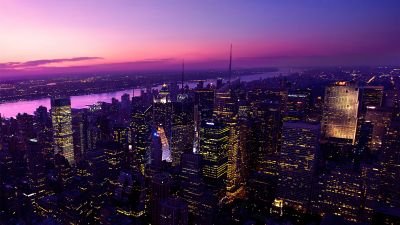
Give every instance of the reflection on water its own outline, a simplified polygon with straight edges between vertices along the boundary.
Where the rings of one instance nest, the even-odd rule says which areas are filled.
[[[111,92],[96,94],[85,95],[75,96],[71,96],[71,100],[72,108],[78,108],[76,109],[84,108],[90,105],[94,104],[98,102],[106,102],[110,103],[113,98],[120,99],[123,94],[126,93],[136,96],[140,96],[141,88],[135,89],[129,89],[121,91]],[[24,113],[33,114],[36,109],[40,106],[44,106],[50,109],[50,98],[44,98],[42,99],[12,102],[0,104],[0,111],[1,117],[15,117],[19,113]],[[285,75],[288,73],[282,74],[282,70],[278,72],[274,72],[252,75],[248,75],[241,77],[241,80],[246,82],[281,75]],[[198,84],[194,82],[189,82],[188,84],[190,88],[193,88]],[[209,83],[214,83],[216,79],[209,79],[203,84],[206,85]],[[159,89],[159,86],[156,86],[155,89]]]

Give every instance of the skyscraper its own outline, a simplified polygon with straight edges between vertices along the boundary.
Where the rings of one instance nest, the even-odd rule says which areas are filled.
[[[160,221],[160,225],[187,225],[188,223],[188,205],[181,199],[177,197],[170,197],[160,202],[162,203],[161,204]]]
[[[142,106],[139,108],[135,108],[133,113],[131,122],[130,126],[131,134],[131,145],[132,149],[128,149],[128,159],[132,168],[136,167],[140,170],[142,174],[145,174],[145,164],[150,161],[150,156],[149,152],[150,142],[148,137],[151,135],[151,129],[149,123],[146,119],[146,108]]]
[[[247,121],[243,119],[239,120],[235,119],[228,123],[230,128],[228,155],[227,178],[227,202],[232,201],[237,198],[243,198],[245,194],[245,177],[247,174],[247,146],[248,130]]]
[[[320,126],[301,122],[287,122],[283,124],[282,139],[282,145],[279,162],[279,169],[277,193],[277,199],[282,201],[284,206],[289,206],[300,212],[306,212],[310,202],[316,160],[316,154],[319,144]]]
[[[182,192],[182,197],[186,202],[188,204],[189,212],[195,215],[200,215],[199,208],[200,202],[203,192],[203,183],[201,177],[201,155],[190,152],[182,154],[181,159],[181,175],[180,173],[181,180],[181,184],[183,189]]]
[[[193,118],[193,104],[186,103],[182,102],[178,102],[173,104],[173,110],[171,130],[171,155],[172,165],[179,165],[181,156],[184,151],[188,150],[192,150],[193,148],[194,133]]]
[[[212,191],[214,196],[218,198],[225,196],[225,182],[227,171],[228,152],[229,132],[229,127],[222,123],[217,122],[203,121],[201,125],[200,136],[200,153],[203,157],[203,175],[206,186]]]
[[[145,198],[146,192],[144,176],[138,171],[121,171],[116,184],[116,189],[114,195],[115,200],[118,202],[118,212],[124,215],[127,215],[136,219],[140,219],[144,215],[145,211]]]
[[[371,142],[369,143],[369,147],[373,152],[379,151],[382,146],[384,134],[389,125],[391,113],[389,109],[380,107],[376,107],[372,106],[373,107],[367,107],[367,110],[365,116],[365,121],[369,122],[373,125]]]
[[[153,223],[157,225],[161,224],[160,221],[161,206],[161,202],[169,197],[172,183],[172,179],[168,173],[159,173],[155,175],[154,176],[151,182],[151,219]]]
[[[51,110],[53,130],[54,145],[55,153],[60,152],[68,161],[70,165],[74,165],[75,163],[73,144],[72,120],[71,109],[71,101],[69,97],[67,98],[51,98]]]
[[[359,91],[358,87],[355,84],[347,82],[336,82],[336,83],[325,88],[325,98],[323,114],[322,127],[322,132],[324,137],[329,139],[330,138],[346,139],[351,141],[354,144],[356,133],[357,123],[358,107],[359,103],[358,99]]]
[[[195,97],[195,103],[198,107],[198,109],[201,119],[210,119],[212,118],[214,103],[214,90],[212,89],[198,89],[194,91]]]
[[[347,166],[338,166],[330,170],[329,173],[323,173],[318,179],[318,185],[316,198],[313,204],[314,212],[321,215],[338,215],[346,220],[354,222],[360,222],[362,213],[363,213],[365,202],[365,191],[364,178],[361,172],[355,171],[350,167],[346,165]]]
[[[381,106],[383,101],[384,87],[382,86],[366,86],[361,89],[360,88],[361,100],[361,108],[363,113],[365,113],[368,107],[379,107]]]

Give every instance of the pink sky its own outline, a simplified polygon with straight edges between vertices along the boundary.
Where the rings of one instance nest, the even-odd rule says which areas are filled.
[[[61,1],[45,0],[32,1],[26,0],[2,0],[0,12],[0,72],[20,74],[35,70],[48,70],[53,67],[90,66],[90,70],[99,70],[107,68],[116,68],[123,63],[125,69],[139,69],[165,68],[178,63],[184,58],[190,64],[208,67],[207,63],[214,66],[225,67],[230,43],[234,46],[235,67],[272,66],[365,64],[396,64],[399,60],[400,17],[397,11],[399,2],[386,0],[374,2],[346,1],[307,1],[302,3],[287,0],[279,1],[236,1],[220,0],[217,5],[214,1],[179,1],[175,0],[151,1],[120,0],[116,1],[94,0],[79,1],[75,0]],[[25,63],[38,60],[47,60],[52,63]],[[9,62],[20,62],[19,67]]]

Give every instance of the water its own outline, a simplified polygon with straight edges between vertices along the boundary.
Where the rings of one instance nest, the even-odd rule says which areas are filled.
[[[71,96],[71,100],[72,108],[80,109],[85,108],[89,106],[98,102],[105,102],[110,103],[113,98],[120,99],[123,94],[128,93],[131,97],[133,93],[135,97],[140,95],[142,88],[136,88],[134,89],[129,89],[120,91],[85,95],[75,96]],[[23,101],[11,102],[0,104],[0,111],[1,117],[7,117],[5,118],[15,117],[19,113],[24,113],[33,114],[36,109],[40,106],[44,106],[50,109],[50,98],[41,98],[43,99],[29,100]],[[288,74],[288,71],[282,71],[277,72],[272,72],[260,74],[242,76],[240,81],[245,81],[247,82],[257,80],[261,78],[265,78]],[[189,82],[188,84],[190,88],[194,88],[197,84],[196,82]],[[209,79],[203,84],[215,83],[215,79]],[[160,85],[153,88],[156,89],[160,89]]]

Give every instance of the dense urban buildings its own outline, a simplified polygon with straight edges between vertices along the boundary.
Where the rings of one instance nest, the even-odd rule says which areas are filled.
[[[283,77],[272,77],[260,81],[218,80],[217,84],[192,81],[194,85],[180,86],[173,82],[142,90],[139,96],[121,95],[121,100],[112,99],[111,103],[100,102],[87,108],[71,109],[71,98],[55,96],[51,100],[51,109],[39,106],[33,115],[19,114],[14,118],[1,118],[0,181],[0,221],[4,224],[139,224],[331,224],[398,224],[400,205],[399,169],[400,135],[399,69],[380,71],[387,75],[375,79],[372,83],[362,76],[356,78],[346,71],[331,72],[315,70],[306,70]]]

